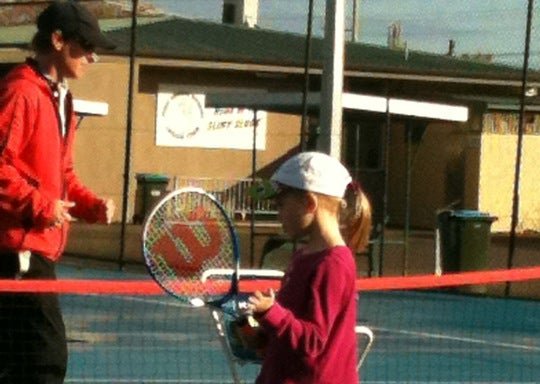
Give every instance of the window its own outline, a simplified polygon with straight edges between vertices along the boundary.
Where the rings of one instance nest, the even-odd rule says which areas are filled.
[[[344,153],[346,162],[352,171],[356,174],[361,170],[374,170],[382,168],[382,152],[383,122],[379,120],[361,120],[356,121],[350,121],[345,123],[344,138]]]

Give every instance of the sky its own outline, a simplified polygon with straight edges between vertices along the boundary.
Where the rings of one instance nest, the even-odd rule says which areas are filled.
[[[358,0],[360,7],[360,42],[379,45],[386,45],[388,28],[393,22],[401,23],[402,39],[407,42],[408,49],[443,54],[447,52],[450,38],[456,41],[455,50],[456,55],[467,54],[494,54],[495,59],[512,65],[522,66],[523,58],[527,12],[527,0]],[[259,0],[259,20],[258,24],[261,28],[305,34],[306,30],[309,0]],[[222,0],[144,0],[167,12],[189,18],[221,21]],[[540,1],[536,0],[534,10],[531,38],[530,59],[531,67],[540,68]],[[326,0],[314,0],[313,34],[317,36],[323,36],[325,8]],[[352,21],[352,0],[346,0],[346,28],[350,28]]]

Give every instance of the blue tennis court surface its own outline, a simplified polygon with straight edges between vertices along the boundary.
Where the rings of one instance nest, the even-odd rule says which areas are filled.
[[[540,376],[540,303],[534,301],[480,297],[438,292],[376,292],[362,292],[359,304],[360,323],[371,327],[375,333],[375,343],[361,370],[362,382],[367,384],[430,383],[446,384],[463,383],[538,383]],[[166,295],[155,296],[61,295],[69,340],[70,358],[67,383],[231,383],[232,379],[212,320],[206,308],[183,308],[172,298]],[[132,272],[80,269],[66,265],[60,267],[59,276],[67,278],[134,279],[149,279],[144,271]],[[251,383],[256,378],[257,366],[247,365],[239,369],[244,382]]]
[[[364,382],[407,383],[535,383],[540,377],[540,303],[531,301],[475,297],[453,294],[422,292],[367,292],[361,295],[359,318],[373,328],[377,336],[376,343],[363,368]]]

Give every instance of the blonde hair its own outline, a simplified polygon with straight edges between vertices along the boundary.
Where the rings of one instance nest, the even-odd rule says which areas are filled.
[[[356,182],[351,182],[347,188],[343,199],[316,193],[314,193],[318,198],[320,206],[338,217],[342,235],[348,247],[355,253],[359,253],[366,252],[368,247],[372,228],[372,212],[371,205],[367,197]]]
[[[365,252],[368,248],[372,227],[372,212],[371,205],[367,197],[356,182],[352,182],[347,189],[344,198],[345,203],[341,215],[341,223],[344,227],[342,233],[347,244],[352,251],[358,253]]]

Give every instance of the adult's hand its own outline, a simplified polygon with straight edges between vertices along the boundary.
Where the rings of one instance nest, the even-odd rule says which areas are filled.
[[[98,222],[102,223],[109,224],[111,223],[115,212],[116,207],[114,202],[113,200],[108,198],[103,200],[103,204],[102,208],[98,217]]]
[[[74,218],[70,214],[68,210],[75,206],[74,202],[63,200],[56,200],[54,204],[54,213],[49,223],[50,226],[62,226],[66,222],[74,221]]]

